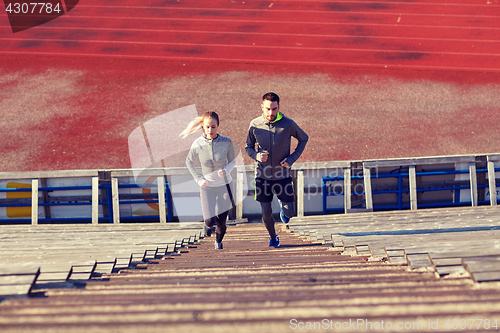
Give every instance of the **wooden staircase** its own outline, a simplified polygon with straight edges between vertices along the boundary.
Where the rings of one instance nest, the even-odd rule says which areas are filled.
[[[116,273],[105,274],[69,288],[34,289],[31,297],[23,299],[8,299],[0,304],[0,324],[3,332],[37,331],[42,332],[172,332],[191,331],[214,332],[263,332],[322,331],[329,329],[345,332],[370,332],[383,325],[397,331],[450,331],[454,320],[469,319],[467,326],[473,325],[473,331],[487,331],[484,324],[495,325],[500,311],[500,289],[497,283],[476,283],[466,274],[440,277],[433,268],[410,269],[407,263],[372,257],[367,253],[353,253],[349,256],[338,245],[315,240],[315,236],[301,236],[284,228],[279,233],[282,247],[269,249],[267,232],[262,224],[245,223],[230,226],[224,241],[224,250],[214,250],[214,237],[201,239],[159,259],[151,259],[146,263],[138,264],[135,269],[123,269]],[[291,220],[292,228],[298,221]]]

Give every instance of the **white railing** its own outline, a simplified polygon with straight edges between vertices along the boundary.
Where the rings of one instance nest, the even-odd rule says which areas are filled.
[[[96,224],[103,219],[111,223],[119,223],[122,219],[135,217],[132,207],[125,210],[120,198],[136,199],[152,207],[151,200],[157,200],[157,214],[160,223],[166,223],[175,215],[180,220],[184,217],[192,220],[200,216],[199,199],[196,185],[186,168],[160,168],[141,170],[140,179],[146,179],[150,187],[138,193],[122,188],[137,182],[137,170],[92,170],[21,172],[0,172],[0,179],[3,196],[0,200],[3,217],[2,222],[29,221],[33,224],[38,224],[41,216],[44,221],[49,222],[57,218],[83,220]],[[469,167],[462,174],[468,173],[470,200],[472,206],[478,206],[478,167],[482,168],[481,187],[488,189],[490,206],[498,203],[495,178],[495,162],[500,162],[500,154],[471,155],[352,161],[310,162],[296,163],[291,167],[296,189],[297,216],[320,213],[324,208],[322,178],[334,175],[340,180],[339,185],[343,192],[333,202],[347,213],[352,211],[353,197],[363,197],[354,204],[362,204],[364,210],[373,210],[374,206],[372,186],[382,186],[373,182],[374,178],[392,168],[408,168],[407,183],[409,198],[409,209],[414,210],[418,208],[422,190],[419,170],[423,168],[438,168],[445,166],[449,169],[457,170],[464,166]],[[250,165],[236,167],[233,176],[237,206],[233,212],[238,220],[246,215],[260,213],[260,206],[253,200],[245,198],[252,196],[254,167]],[[50,194],[61,188],[77,191],[62,203],[53,203],[54,199]],[[23,184],[25,193],[22,197],[13,198],[9,191],[19,183]],[[12,217],[5,211],[17,204],[24,205],[22,212]],[[71,207],[63,217],[52,204]],[[363,187],[362,196],[351,190],[354,185]],[[486,197],[483,193],[480,200],[484,203]],[[358,177],[352,173],[356,170],[360,171]],[[85,211],[76,217],[78,210]],[[39,211],[40,206],[44,206],[44,212]],[[357,185],[352,183],[362,179]],[[76,208],[77,204],[85,208]],[[56,187],[49,183],[57,183]]]

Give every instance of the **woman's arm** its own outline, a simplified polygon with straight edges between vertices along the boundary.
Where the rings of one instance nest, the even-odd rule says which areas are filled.
[[[206,179],[202,175],[197,172],[194,162],[198,154],[196,146],[194,142],[190,149],[186,158],[186,166],[196,182],[201,186],[204,181],[206,181]]]
[[[235,154],[234,150],[234,146],[232,142],[232,140],[229,144],[229,145],[227,153],[227,162],[228,162],[224,169],[224,170],[226,174],[230,173],[235,166],[236,162]]]

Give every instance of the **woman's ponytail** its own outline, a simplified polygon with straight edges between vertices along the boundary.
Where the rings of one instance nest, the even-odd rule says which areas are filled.
[[[181,132],[179,136],[182,136],[183,139],[187,137],[189,135],[200,130],[202,130],[203,126],[203,122],[205,118],[211,118],[216,120],[217,121],[217,125],[219,125],[219,117],[217,113],[212,111],[207,111],[201,116],[195,118],[191,121],[183,132]]]
[[[194,118],[188,125],[180,134],[179,136],[182,136],[183,139],[187,137],[189,135],[202,129],[202,121],[203,117],[199,116],[199,117]]]

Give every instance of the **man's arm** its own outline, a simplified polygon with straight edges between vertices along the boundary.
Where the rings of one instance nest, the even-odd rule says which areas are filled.
[[[255,149],[256,139],[253,133],[252,126],[249,127],[246,143],[245,150],[248,156],[252,158],[254,160],[258,160],[259,155],[257,151]]]
[[[309,138],[307,134],[294,122],[293,123],[293,129],[291,132],[291,136],[292,136],[298,140],[298,143],[296,148],[292,154],[286,158],[286,163],[291,167],[294,162],[299,158],[304,150]]]

